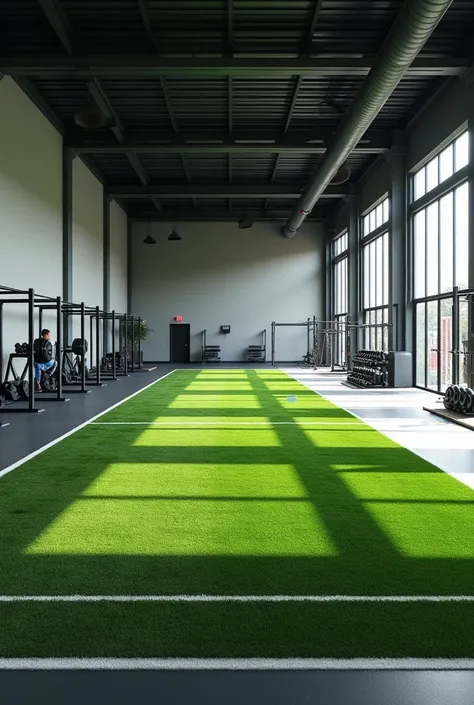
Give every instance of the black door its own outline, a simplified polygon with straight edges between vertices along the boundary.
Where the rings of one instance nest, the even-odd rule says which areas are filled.
[[[190,324],[170,324],[170,361],[177,363],[186,363],[190,362]]]

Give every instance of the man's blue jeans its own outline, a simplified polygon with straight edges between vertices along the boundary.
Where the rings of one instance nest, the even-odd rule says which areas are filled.
[[[34,375],[35,382],[40,382],[41,377],[41,373],[44,369],[45,371],[50,370],[56,366],[56,360],[53,359],[46,363],[35,363],[35,377]]]

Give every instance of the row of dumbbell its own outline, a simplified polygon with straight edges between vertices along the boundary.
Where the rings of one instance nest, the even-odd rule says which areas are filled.
[[[371,384],[378,385],[382,384],[384,381],[386,376],[383,372],[376,370],[367,370],[359,368],[355,368],[348,374],[351,376],[369,381]]]
[[[474,413],[474,390],[470,388],[464,387],[457,385],[449,385],[445,392],[443,402],[446,409],[466,414],[470,414]]]
[[[379,362],[387,362],[387,355],[384,351],[370,350],[361,350],[357,352],[356,357],[368,360],[373,360]]]

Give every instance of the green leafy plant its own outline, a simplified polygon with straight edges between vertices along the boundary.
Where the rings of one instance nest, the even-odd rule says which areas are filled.
[[[129,347],[131,345],[132,337],[133,335],[134,345],[134,349],[138,350],[139,346],[139,342],[143,342],[149,335],[153,330],[148,324],[146,319],[134,319],[133,324],[131,320],[127,321],[127,343]],[[123,323],[122,325],[122,331],[123,329]]]

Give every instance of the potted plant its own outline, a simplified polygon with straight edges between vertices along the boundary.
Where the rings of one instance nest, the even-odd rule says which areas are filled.
[[[140,346],[153,330],[148,324],[146,319],[133,318],[133,325],[131,319],[127,321],[127,346],[130,351],[132,344],[132,336],[133,338],[133,365],[139,365],[143,364],[143,351]]]

